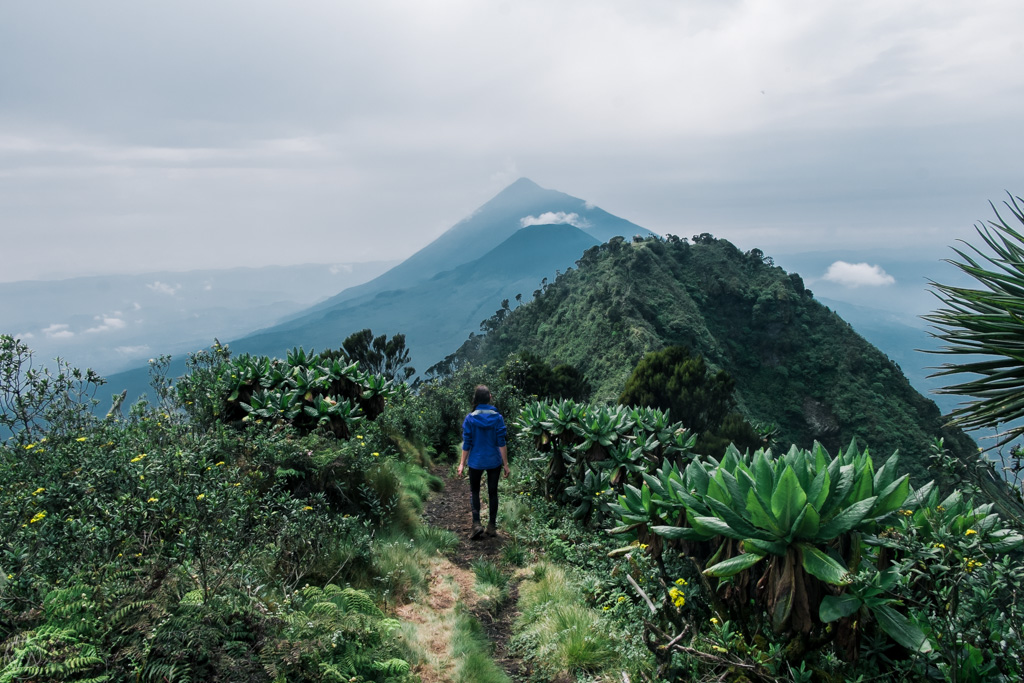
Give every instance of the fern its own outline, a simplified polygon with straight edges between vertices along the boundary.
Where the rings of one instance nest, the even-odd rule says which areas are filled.
[[[398,677],[407,675],[411,669],[410,664],[405,660],[398,658],[392,658],[382,662],[376,662],[372,665],[374,670],[382,673],[388,677]]]
[[[356,612],[370,616],[383,616],[383,613],[372,600],[368,594],[363,591],[350,588],[346,588],[341,591],[340,596],[345,606],[346,610]]]

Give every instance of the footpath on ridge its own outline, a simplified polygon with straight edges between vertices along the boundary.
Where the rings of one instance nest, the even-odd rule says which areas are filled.
[[[472,566],[472,562],[482,559],[501,565],[501,548],[509,536],[500,528],[496,537],[483,536],[477,539],[469,539],[471,526],[469,478],[453,478],[446,469],[435,472],[444,479],[444,489],[426,501],[423,517],[427,524],[450,531],[458,536],[459,544],[453,553],[437,562],[431,570],[428,596],[398,608],[398,616],[404,620],[421,625],[434,624],[421,635],[421,644],[434,664],[416,668],[424,683],[445,683],[455,680],[455,663],[448,654],[450,629],[436,626],[438,622],[450,623],[457,602],[461,602],[480,623],[493,647],[492,656],[495,663],[514,681],[525,681],[528,677],[521,661],[507,652],[516,613],[519,577],[511,576],[508,597],[496,610],[489,611],[480,607],[474,590],[476,579]],[[502,566],[503,571],[510,572],[515,570]],[[482,504],[486,511],[486,492]]]

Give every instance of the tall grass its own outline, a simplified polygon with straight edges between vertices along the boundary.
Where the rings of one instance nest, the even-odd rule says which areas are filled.
[[[411,596],[426,587],[426,574],[424,568],[426,564],[426,557],[423,551],[410,541],[399,538],[383,539],[375,545],[373,554],[374,588],[384,602],[395,604],[400,604],[409,600]]]
[[[511,683],[511,679],[495,664],[490,655],[490,644],[480,624],[472,615],[462,609],[457,612],[455,627],[452,635],[451,654],[457,661],[455,679],[457,683]]]
[[[498,522],[502,528],[513,532],[518,529],[526,528],[533,515],[533,511],[529,505],[514,494],[502,496],[499,501]]]
[[[503,605],[508,598],[508,586],[510,578],[508,574],[503,573],[499,567],[491,561],[480,558],[471,563],[476,579],[474,589],[479,598],[478,606],[493,614]]]
[[[520,585],[519,607],[521,614],[515,625],[513,647],[531,661],[537,672],[552,679],[558,677],[601,673],[621,659],[607,625],[598,612],[584,605],[579,590],[573,587],[564,570],[554,565],[544,563],[534,566],[533,576],[524,580]]]
[[[416,534],[416,541],[419,547],[427,554],[432,554],[449,555],[454,552],[459,543],[458,537],[455,533],[443,528],[426,525],[419,528]]]

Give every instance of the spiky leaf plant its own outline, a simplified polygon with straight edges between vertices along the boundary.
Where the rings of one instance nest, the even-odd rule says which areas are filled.
[[[1001,446],[1024,434],[1024,424],[1007,425],[1024,417],[1024,234],[1007,223],[993,204],[996,220],[976,226],[977,233],[989,251],[967,243],[965,249],[953,248],[960,260],[946,259],[949,263],[975,280],[980,288],[959,287],[930,282],[943,307],[924,318],[934,326],[933,336],[945,343],[943,348],[933,352],[957,357],[957,362],[944,363],[935,376],[961,378],[967,376],[966,381],[938,390],[943,393],[974,398],[951,414],[954,425],[967,429],[987,427],[1004,428],[995,447]],[[1021,198],[1012,196],[1004,204],[1019,225],[1024,226],[1024,210]],[[964,362],[964,354],[973,358]]]

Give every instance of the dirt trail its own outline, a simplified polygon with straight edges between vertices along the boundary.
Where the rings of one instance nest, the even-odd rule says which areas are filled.
[[[426,503],[423,516],[425,523],[451,531],[459,537],[459,544],[452,557],[439,560],[432,569],[428,597],[400,608],[397,615],[404,620],[422,625],[433,624],[433,629],[424,629],[431,635],[420,642],[435,662],[435,667],[421,667],[417,672],[425,683],[442,683],[450,680],[454,672],[447,653],[450,631],[437,625],[454,609],[456,599],[466,605],[484,628],[493,646],[493,660],[515,681],[526,680],[521,661],[509,655],[507,647],[511,635],[518,593],[518,579],[513,578],[509,588],[509,599],[493,614],[478,608],[474,590],[475,576],[470,564],[481,557],[500,565],[502,546],[508,537],[499,529],[498,536],[470,539],[471,524],[469,483],[467,478],[450,478],[446,472],[435,472],[444,478],[445,488]],[[482,504],[486,516],[486,498]]]

